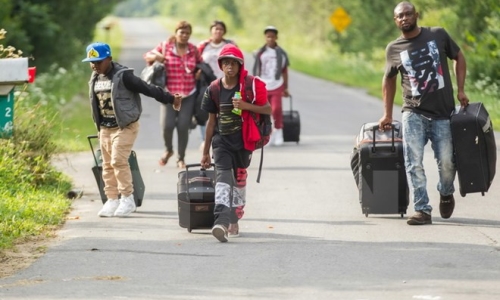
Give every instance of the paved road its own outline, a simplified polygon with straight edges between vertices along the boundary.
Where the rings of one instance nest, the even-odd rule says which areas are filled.
[[[255,155],[250,171],[246,214],[241,223],[241,237],[224,244],[218,242],[205,230],[188,232],[178,226],[176,193],[177,171],[173,163],[160,169],[156,162],[163,149],[158,122],[158,103],[145,97],[141,131],[136,146],[142,173],[147,186],[144,204],[129,218],[100,219],[96,215],[101,205],[91,170],[92,160],[89,152],[68,155],[57,165],[74,178],[76,186],[86,192],[81,199],[75,200],[70,217],[80,217],[68,221],[47,253],[30,267],[0,281],[0,299],[291,299],[500,299],[500,213],[499,209],[500,183],[497,177],[490,192],[484,196],[473,194],[461,199],[457,192],[457,206],[452,219],[442,220],[437,211],[437,173],[430,151],[426,157],[430,194],[436,210],[433,226],[413,227],[397,215],[362,215],[358,195],[350,169],[349,156],[355,136],[362,122],[378,120],[382,112],[381,102],[360,91],[292,72],[290,81],[295,107],[301,113],[303,129],[300,144],[287,144],[280,148],[266,147],[265,164],[261,184],[255,183],[259,154]],[[121,21],[126,40],[120,62],[135,68],[139,72],[142,67],[141,54],[168,34],[164,29],[146,19],[130,19]],[[199,131],[193,131],[186,159],[188,163],[199,162]],[[407,213],[414,213],[411,205]]]

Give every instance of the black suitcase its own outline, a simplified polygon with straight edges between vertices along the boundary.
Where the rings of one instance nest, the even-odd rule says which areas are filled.
[[[177,194],[178,196],[178,204],[179,226],[186,229],[190,232],[194,229],[208,229],[212,228],[214,221],[215,193],[215,171],[202,169],[200,164],[188,164],[185,171],[178,172]],[[200,167],[196,170],[188,169],[193,167]]]
[[[402,142],[402,131],[400,122],[394,121],[391,130],[382,132],[378,130],[378,122],[368,123],[363,125],[357,139],[356,145],[351,156],[351,165],[353,172],[359,191],[359,199],[363,213],[366,217],[370,214],[387,214],[398,213],[403,217],[406,213],[409,202],[409,190],[406,177],[404,162]]]
[[[134,191],[133,194],[136,207],[141,207],[145,192],[145,186],[140,172],[136,153],[132,149],[129,159],[129,163],[131,170],[132,174]],[[97,139],[98,137],[96,134],[87,136],[94,159],[94,166],[92,167],[92,171],[96,180],[98,188],[103,204],[107,201],[107,197],[104,191],[104,183],[102,177],[102,165],[101,152],[99,148],[95,151],[92,143],[92,139]]]
[[[290,110],[283,110],[283,138],[285,142],[300,142],[300,117],[299,112],[293,109],[293,102],[291,94],[290,97]]]
[[[493,180],[496,170],[496,156],[497,152],[493,127],[487,111],[482,103],[470,103],[467,107],[458,109],[454,113],[451,118],[451,127],[457,173],[458,177],[460,194],[463,198],[468,193],[481,192],[483,196],[488,190]]]

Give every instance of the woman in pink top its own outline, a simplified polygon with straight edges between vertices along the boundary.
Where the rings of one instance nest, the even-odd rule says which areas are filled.
[[[166,150],[159,160],[159,164],[162,166],[166,165],[169,159],[174,154],[172,141],[174,128],[177,128],[178,144],[178,155],[177,166],[180,168],[185,168],[185,154],[188,142],[190,126],[194,109],[196,92],[196,80],[199,75],[196,65],[202,61],[201,55],[194,44],[188,42],[192,32],[192,27],[187,21],[180,21],[175,29],[175,35],[162,42],[144,56],[145,60],[150,64],[156,60],[164,63],[166,72],[166,89],[172,93],[177,93],[183,95],[182,105],[180,111],[175,111],[171,106],[161,105],[160,112],[160,118]]]

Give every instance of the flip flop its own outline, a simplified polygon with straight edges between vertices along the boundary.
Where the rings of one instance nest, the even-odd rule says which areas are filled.
[[[172,157],[174,153],[172,152],[165,152],[161,157],[158,163],[159,163],[160,166],[165,166],[167,163],[170,157]]]

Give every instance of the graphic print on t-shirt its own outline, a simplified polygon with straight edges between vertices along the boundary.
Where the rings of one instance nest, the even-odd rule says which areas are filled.
[[[407,50],[400,53],[401,61],[407,73],[411,88],[411,97],[415,97],[416,99],[407,100],[408,104],[415,106],[419,105],[421,96],[427,93],[431,93],[437,90],[444,88],[444,79],[440,59],[439,51],[435,39],[427,43],[426,47],[417,50],[409,51]]]
[[[95,83],[94,87],[94,91],[96,94],[98,100],[99,110],[101,116],[101,120],[100,125],[107,127],[116,127],[117,125],[112,103],[111,98],[111,80],[110,80],[103,76],[99,76],[98,80]]]

